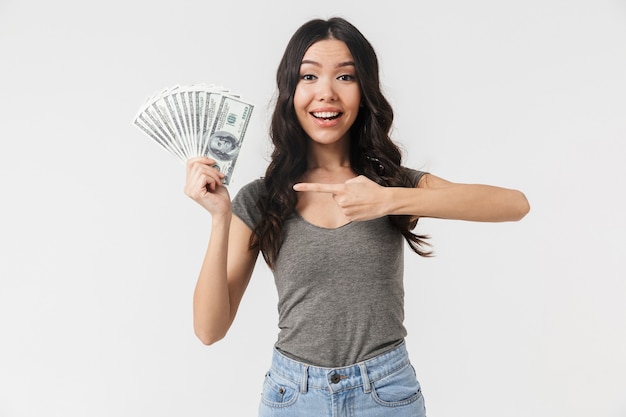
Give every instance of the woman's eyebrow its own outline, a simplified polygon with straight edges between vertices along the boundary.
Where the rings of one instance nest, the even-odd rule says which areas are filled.
[[[336,67],[338,68],[350,66],[355,66],[355,65],[354,61],[344,61],[346,62],[339,63]]]
[[[319,67],[321,67],[321,64],[319,62],[311,60],[302,60],[301,65],[309,64],[312,65]]]

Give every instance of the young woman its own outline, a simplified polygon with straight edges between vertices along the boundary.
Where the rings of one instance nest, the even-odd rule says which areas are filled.
[[[265,176],[243,187],[232,202],[221,180],[224,176],[210,166],[215,162],[207,158],[195,158],[188,162],[185,193],[207,209],[212,217],[211,235],[194,294],[194,330],[202,342],[209,345],[223,338],[231,325],[260,253],[274,273],[279,299],[279,336],[274,348],[271,368],[265,378],[259,416],[390,416],[425,416],[424,400],[404,344],[403,275],[403,248],[405,240],[414,252],[427,257],[425,237],[412,233],[419,217],[429,217],[491,222],[520,220],[530,210],[527,200],[520,191],[491,186],[452,183],[437,176],[403,167],[398,147],[389,138],[394,112],[380,90],[378,62],[372,46],[354,26],[341,18],[309,21],[296,31],[286,48],[277,73],[278,95],[269,133],[275,146]]]

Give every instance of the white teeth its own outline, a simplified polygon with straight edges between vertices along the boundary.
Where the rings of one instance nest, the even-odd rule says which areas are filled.
[[[338,116],[339,114],[339,112],[314,112],[312,113],[315,117],[320,118],[326,118],[326,119]]]

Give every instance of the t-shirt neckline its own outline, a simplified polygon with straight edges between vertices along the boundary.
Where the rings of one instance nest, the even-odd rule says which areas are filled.
[[[352,226],[356,222],[350,221],[339,226],[332,228],[317,225],[311,222],[306,219],[296,210],[294,210],[295,216],[297,218],[306,225],[311,228],[318,230],[326,231],[330,232],[344,230]]]

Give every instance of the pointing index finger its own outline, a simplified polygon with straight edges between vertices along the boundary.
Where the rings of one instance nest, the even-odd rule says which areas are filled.
[[[294,191],[305,192],[314,192],[333,193],[337,193],[342,190],[343,184],[333,184],[311,183],[298,183],[293,186]]]

